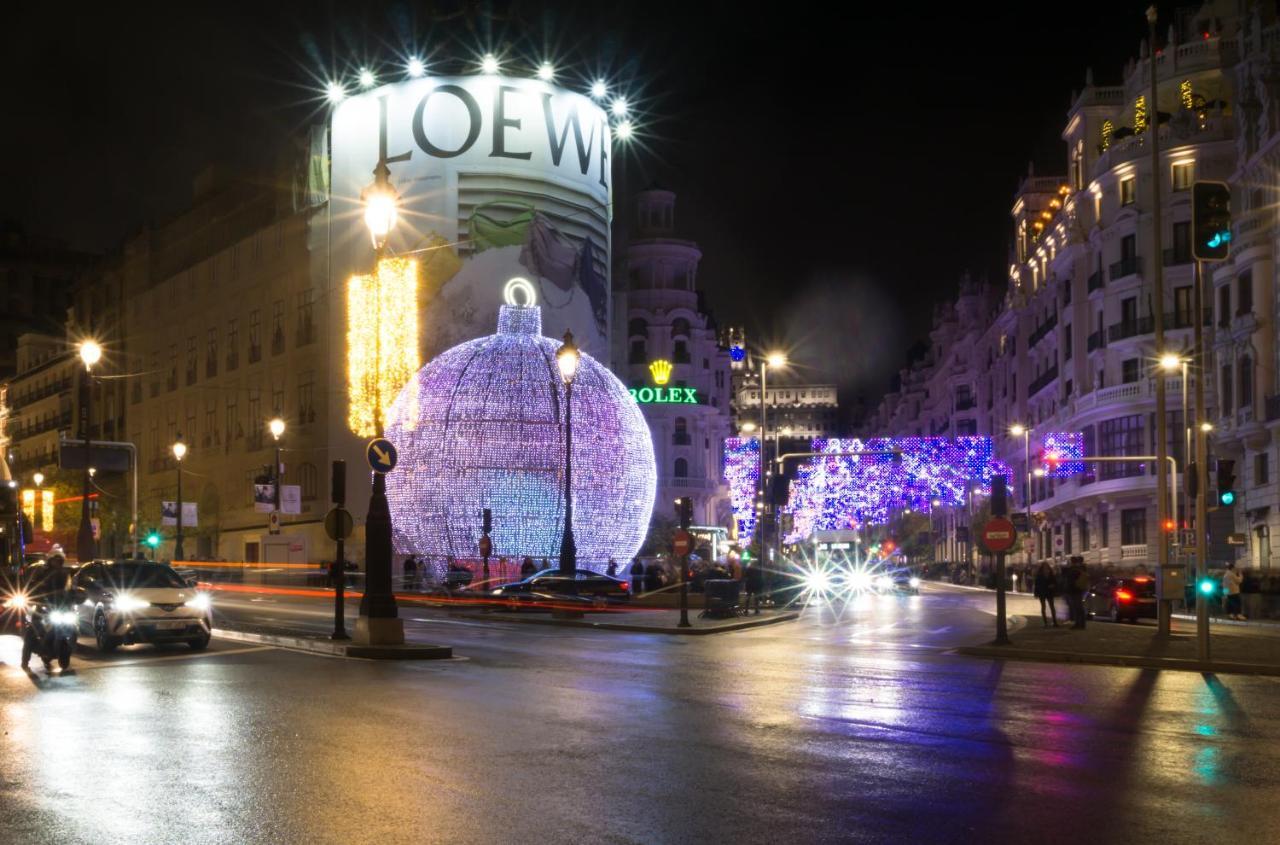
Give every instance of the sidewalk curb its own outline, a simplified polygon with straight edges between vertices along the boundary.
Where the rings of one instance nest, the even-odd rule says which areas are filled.
[[[336,657],[388,660],[408,659],[417,660],[431,660],[452,659],[452,647],[431,645],[369,646],[329,641],[308,637],[254,633],[219,628],[212,631],[214,637]]]
[[[756,620],[747,620],[710,628],[678,628],[640,625],[618,624],[609,624],[584,620],[560,619],[514,615],[497,616],[492,614],[457,612],[450,615],[471,619],[526,624],[586,628],[603,631],[617,631],[692,636],[717,634],[745,630],[799,619],[799,612],[788,612]]]
[[[1086,654],[1046,650],[1025,650],[1007,646],[1001,647],[985,646],[965,646],[954,649],[954,653],[972,657],[1037,662],[1149,668],[1207,673],[1220,673],[1274,676],[1280,677],[1280,666],[1232,662],[1214,662],[1203,663],[1197,660],[1108,654]]]
[[[1209,621],[1211,627],[1215,625],[1231,627],[1262,629],[1269,629],[1280,633],[1280,623],[1275,620],[1248,620],[1242,621],[1210,617]],[[1194,614],[1176,613],[1171,617],[1183,621],[1196,622],[1197,618]]]

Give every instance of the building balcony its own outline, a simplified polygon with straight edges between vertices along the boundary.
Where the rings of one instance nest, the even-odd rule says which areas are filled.
[[[1028,389],[1028,397],[1033,396],[1038,393],[1058,378],[1058,367],[1055,365],[1032,381]]]
[[[1038,342],[1047,337],[1052,330],[1057,326],[1058,322],[1057,316],[1053,315],[1049,319],[1034,330],[1029,337],[1028,342],[1028,349],[1035,346]]]
[[[1087,342],[1087,351],[1092,352],[1096,350],[1105,348],[1106,344],[1105,337],[1105,331],[1100,329],[1088,335]]]
[[[1121,560],[1136,563],[1149,560],[1151,552],[1148,544],[1129,544],[1121,546]]]
[[[1154,318],[1149,315],[1147,316],[1125,321],[1108,327],[1108,341],[1113,343],[1127,338],[1151,334],[1154,330]]]
[[[1113,282],[1125,277],[1141,273],[1142,269],[1141,257],[1137,256],[1129,256],[1118,261],[1110,265],[1109,270],[1109,279]]]
[[[955,403],[955,411],[960,412],[970,410],[976,407],[976,400],[972,398],[966,399],[957,399]]]
[[[704,478],[682,477],[674,477],[661,480],[660,483],[672,487],[696,490],[714,490],[718,483]]]
[[[1189,246],[1182,248],[1165,248],[1163,251],[1163,265],[1167,267],[1191,264],[1193,260]]]
[[[1088,277],[1087,286],[1087,291],[1091,293],[1096,290],[1102,290],[1105,286],[1105,279],[1102,271],[1100,268]]]

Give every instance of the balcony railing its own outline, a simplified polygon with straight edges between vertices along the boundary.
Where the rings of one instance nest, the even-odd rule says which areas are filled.
[[[1115,342],[1126,338],[1150,334],[1154,331],[1154,318],[1149,315],[1144,317],[1123,321],[1108,328],[1108,342]]]
[[[1190,310],[1184,311],[1177,311],[1165,314],[1164,319],[1164,328],[1169,329],[1193,328],[1194,312]],[[1212,309],[1203,309],[1203,324],[1205,327],[1212,325]]]
[[[1105,348],[1106,344],[1104,330],[1100,329],[1088,335],[1087,342],[1087,351],[1090,352],[1100,349]]]
[[[1028,342],[1028,348],[1034,347],[1037,343],[1049,334],[1057,325],[1058,320],[1056,315],[1052,315],[1049,319],[1034,330],[1030,336]]]
[[[1032,381],[1029,387],[1028,396],[1033,396],[1043,389],[1058,377],[1058,367],[1055,365]]]
[[[1109,275],[1111,282],[1123,277],[1137,274],[1141,272],[1141,258],[1138,256],[1129,256],[1118,261],[1110,265],[1109,271]]]
[[[1101,268],[1088,277],[1087,287],[1087,291],[1090,292],[1104,288],[1105,284],[1105,280]]]
[[[72,378],[68,377],[53,382],[38,389],[27,391],[20,395],[16,395],[11,398],[11,410],[16,410],[28,404],[70,389],[72,385]]]

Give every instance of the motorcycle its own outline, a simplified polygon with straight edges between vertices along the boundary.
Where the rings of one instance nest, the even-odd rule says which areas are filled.
[[[25,669],[29,664],[32,654],[39,656],[44,664],[46,671],[51,671],[52,663],[56,659],[61,670],[65,671],[70,667],[71,654],[76,645],[78,632],[78,618],[75,610],[66,607],[33,602],[20,594],[12,597],[5,603],[5,607],[21,611],[23,615],[23,639],[21,665]]]

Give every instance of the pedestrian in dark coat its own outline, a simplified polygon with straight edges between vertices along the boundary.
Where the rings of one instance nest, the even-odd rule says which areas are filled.
[[[1085,629],[1087,616],[1083,605],[1083,596],[1088,586],[1088,576],[1082,556],[1074,555],[1069,560],[1068,566],[1064,568],[1065,590],[1074,629]]]
[[[535,574],[536,570],[535,565],[531,557],[526,556],[523,561],[521,567],[520,572],[522,580],[526,579]]]
[[[1044,626],[1048,627],[1051,620],[1054,627],[1058,627],[1054,600],[1057,589],[1057,576],[1053,569],[1047,561],[1042,561],[1036,571],[1034,577],[1034,595],[1039,600],[1042,619]]]
[[[632,591],[633,595],[637,595],[643,591],[645,570],[643,563],[637,557],[633,559],[633,563],[630,568],[630,576],[632,584]]]
[[[746,596],[745,611],[750,612],[753,599],[755,603],[755,615],[760,614],[760,597],[763,590],[763,574],[761,568],[755,561],[750,561],[744,572],[743,585]]]

